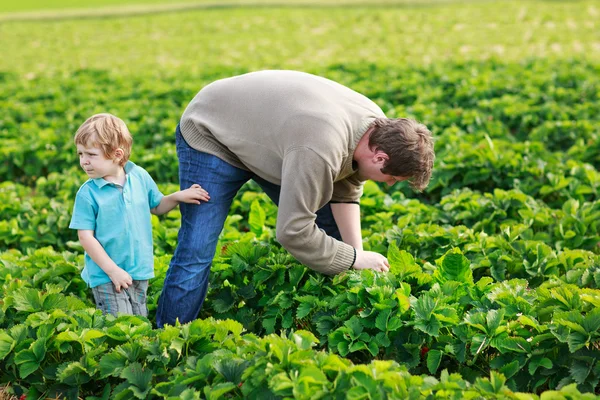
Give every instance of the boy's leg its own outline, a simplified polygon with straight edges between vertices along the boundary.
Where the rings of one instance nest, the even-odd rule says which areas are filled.
[[[133,285],[126,289],[129,296],[133,314],[148,317],[147,302],[147,298],[148,280],[133,280]]]
[[[97,308],[101,310],[106,314],[111,314],[117,317],[117,313],[132,315],[133,312],[129,297],[125,289],[118,293],[115,288],[112,282],[93,287],[92,290]]]
[[[178,243],[167,273],[157,309],[157,326],[161,327],[165,324],[174,324],[177,319],[182,323],[186,323],[196,318],[201,308],[207,293],[210,269],[217,242],[234,197],[243,184],[252,177],[251,173],[233,166],[215,156],[198,151],[188,146],[177,129],[177,150],[179,162],[180,185],[183,190],[195,183],[199,184],[210,194],[210,200],[199,205],[180,203],[182,219],[178,237]]]
[[[316,223],[318,227],[322,229],[330,236],[341,241],[341,235],[332,213],[330,203],[327,203],[326,205],[316,212]],[[281,187],[265,180],[257,176],[253,176],[253,179],[271,199],[278,206]]]

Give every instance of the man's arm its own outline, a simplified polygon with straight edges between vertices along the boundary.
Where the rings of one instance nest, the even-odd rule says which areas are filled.
[[[343,241],[358,250],[363,250],[362,240],[360,214],[360,208],[359,204],[353,203],[331,203],[331,208],[333,216],[341,235]]]
[[[363,251],[362,240],[360,216],[360,205],[353,203],[331,203],[332,213],[341,235],[344,242],[352,246],[356,249],[356,258],[352,268],[357,269],[371,269],[382,272],[387,272],[389,269],[389,263],[386,257],[378,253],[367,251]]]

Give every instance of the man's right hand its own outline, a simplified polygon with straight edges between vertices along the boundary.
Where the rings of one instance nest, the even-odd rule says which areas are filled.
[[[388,272],[390,267],[388,261],[386,257],[378,253],[369,251],[365,251],[356,249],[356,259],[354,264],[352,268],[357,270],[370,269],[380,272]]]
[[[115,287],[116,292],[119,293],[121,292],[121,289],[126,289],[132,285],[132,279],[130,275],[124,270],[120,268],[116,268],[115,270],[108,275],[112,282]]]

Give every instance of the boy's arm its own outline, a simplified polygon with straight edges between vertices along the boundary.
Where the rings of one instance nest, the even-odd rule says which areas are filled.
[[[162,198],[159,204],[155,208],[151,209],[151,213],[157,215],[162,215],[170,211],[174,208],[181,202],[193,204],[200,204],[201,201],[207,201],[211,198],[206,191],[197,184],[193,184],[190,188],[173,193]]]
[[[108,255],[105,250],[99,242],[94,236],[94,231],[90,230],[78,230],[78,234],[79,240],[82,246],[93,261],[108,275],[115,287],[117,292],[120,293],[121,288],[126,289],[132,284],[132,279],[130,275],[116,264]]]

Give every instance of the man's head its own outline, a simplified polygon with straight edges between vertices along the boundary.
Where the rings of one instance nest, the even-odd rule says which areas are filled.
[[[363,137],[363,149],[359,151],[359,173],[364,178],[391,184],[397,181],[408,180],[412,188],[417,191],[421,191],[428,185],[432,171],[435,157],[432,134],[426,126],[410,119],[404,118],[394,119],[378,118],[373,123],[368,132],[368,137]]]
[[[105,113],[94,115],[86,120],[79,128],[75,135],[74,141],[76,145],[91,148],[99,148],[106,159],[115,159],[122,168],[126,164],[130,157],[132,145],[132,137],[125,123],[119,118],[111,114]]]

